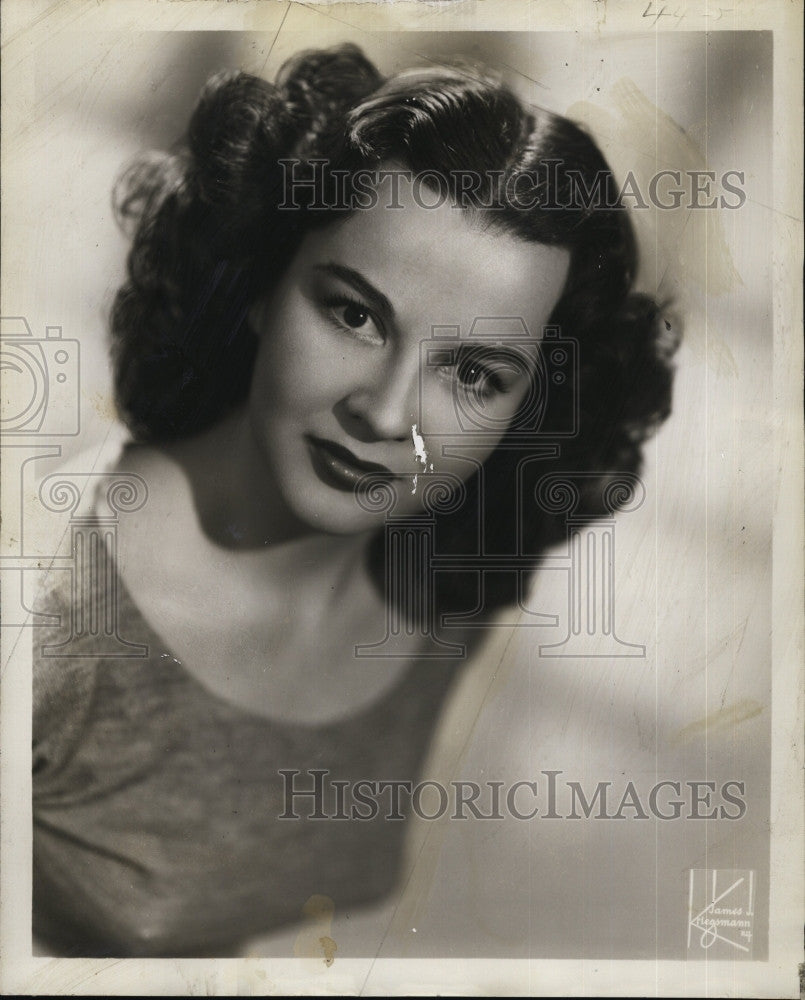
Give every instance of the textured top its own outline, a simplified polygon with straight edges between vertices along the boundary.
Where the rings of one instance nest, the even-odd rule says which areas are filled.
[[[298,919],[305,901],[316,892],[331,897],[337,907],[377,899],[393,887],[400,863],[405,823],[389,819],[388,791],[375,819],[312,820],[313,800],[297,797],[292,808],[302,819],[279,819],[286,806],[281,768],[299,771],[294,787],[311,790],[314,780],[308,769],[326,769],[323,810],[331,816],[338,811],[333,780],[415,780],[454,668],[441,661],[413,663],[390,693],[347,720],[313,726],[275,722],[235,707],[211,692],[177,661],[144,619],[108,559],[107,585],[117,587],[119,634],[129,642],[147,645],[147,657],[99,656],[103,635],[85,644],[47,650],[71,636],[70,571],[55,571],[39,608],[60,615],[60,627],[34,630],[33,814],[34,818],[34,931],[53,953],[81,956],[228,955],[243,939]]]

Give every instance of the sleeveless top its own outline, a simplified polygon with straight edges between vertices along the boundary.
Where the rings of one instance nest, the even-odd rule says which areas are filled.
[[[329,895],[337,907],[378,900],[393,888],[401,863],[406,810],[411,798],[401,791],[398,811],[391,802],[392,788],[373,795],[376,808],[350,799],[354,782],[416,781],[443,699],[456,668],[447,661],[420,660],[412,664],[390,692],[351,718],[321,725],[286,724],[237,708],[211,692],[177,661],[142,616],[115,569],[120,635],[148,647],[144,658],[65,655],[45,647],[63,642],[71,633],[70,572],[53,572],[40,609],[60,616],[60,626],[34,629],[33,795],[34,932],[53,954],[77,956],[221,956],[232,953],[245,938],[294,922],[311,895]],[[320,798],[288,793],[312,791],[320,781]],[[338,803],[338,781],[349,783]],[[321,669],[328,669],[323,647]]]

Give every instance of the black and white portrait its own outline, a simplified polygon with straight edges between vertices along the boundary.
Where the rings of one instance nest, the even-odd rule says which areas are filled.
[[[789,733],[801,731],[800,345],[796,333],[801,236],[794,76],[785,76],[800,15],[773,4],[766,21],[724,10],[577,3],[568,25],[548,6],[419,5],[164,2],[62,6],[37,19],[15,2],[4,25],[11,96],[4,98],[3,421],[3,933],[7,986],[18,992],[144,992],[568,994],[716,991],[720,995],[795,996],[801,791]]]

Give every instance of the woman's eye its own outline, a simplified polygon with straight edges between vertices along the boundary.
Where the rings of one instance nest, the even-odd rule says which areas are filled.
[[[336,327],[341,330],[357,336],[362,340],[381,344],[385,342],[385,338],[370,309],[359,302],[343,298],[331,298],[324,303],[328,315]]]
[[[369,320],[369,313],[357,305],[350,303],[342,307],[342,317],[344,324],[352,328],[360,328]]]
[[[466,392],[470,392],[478,398],[487,399],[495,395],[507,392],[509,387],[506,383],[495,371],[480,364],[476,364],[464,366],[452,364],[440,366],[438,370],[446,379],[457,384]]]
[[[458,363],[451,368],[451,375],[462,388],[473,393],[478,398],[487,399],[495,395],[504,394],[511,389],[520,372],[504,359],[500,361],[488,362],[468,357],[459,357]]]
[[[506,385],[495,371],[478,364],[466,367],[459,375],[459,382],[466,388],[472,390],[475,394],[484,398],[506,391]]]

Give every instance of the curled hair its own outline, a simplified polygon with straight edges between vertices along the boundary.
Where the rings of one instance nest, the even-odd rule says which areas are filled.
[[[279,159],[325,141],[349,108],[380,84],[380,75],[353,45],[331,50],[298,55],[283,67],[276,85],[242,72],[222,72],[212,77],[203,88],[183,140],[174,152],[136,158],[118,181],[113,198],[117,219],[134,236],[128,258],[128,279],[115,298],[111,318],[115,398],[122,417],[138,441],[163,441],[189,436],[209,426],[246,397],[257,344],[247,321],[248,308],[265,288],[267,274],[278,281],[303,234],[304,222],[296,213],[278,211],[284,178]]]
[[[540,473],[600,471],[601,476],[640,470],[642,443],[670,412],[675,332],[651,298],[632,293],[637,260],[634,236],[611,173],[595,143],[578,125],[545,110],[525,107],[493,74],[470,67],[412,70],[384,80],[356,46],[346,45],[299,54],[283,66],[274,84],[244,73],[222,73],[204,87],[183,141],[170,153],[139,158],[122,176],[114,196],[119,220],[133,234],[127,281],[116,296],[111,319],[116,396],[120,412],[138,440],[163,441],[196,433],[216,422],[247,395],[257,345],[247,320],[249,306],[283,275],[305,233],[348,211],[343,205],[327,211],[282,211],[288,177],[280,161],[294,159],[303,171],[317,161],[348,179],[359,169],[389,162],[444,178],[444,195],[458,200],[454,177],[470,170],[483,179],[466,210],[484,214],[485,224],[525,241],[565,248],[571,253],[568,279],[549,322],[579,343],[579,432],[562,444],[560,459],[535,463]],[[512,518],[495,516],[503,491],[516,489],[514,460],[504,441],[487,460],[484,481],[495,485],[494,493],[480,496],[480,476],[470,480],[464,510],[441,519],[442,543],[452,549],[466,544],[469,522],[483,513],[493,551],[507,551]],[[558,539],[565,529],[545,514],[535,514],[522,542],[533,552]],[[531,183],[532,207],[513,204],[504,195],[514,176]],[[592,209],[573,196],[579,177],[588,189],[597,183],[604,202]],[[601,484],[587,476],[586,510],[594,517]],[[512,599],[502,591],[488,596],[495,604]],[[559,402],[548,396],[546,421]],[[554,206],[545,210],[545,193]]]

